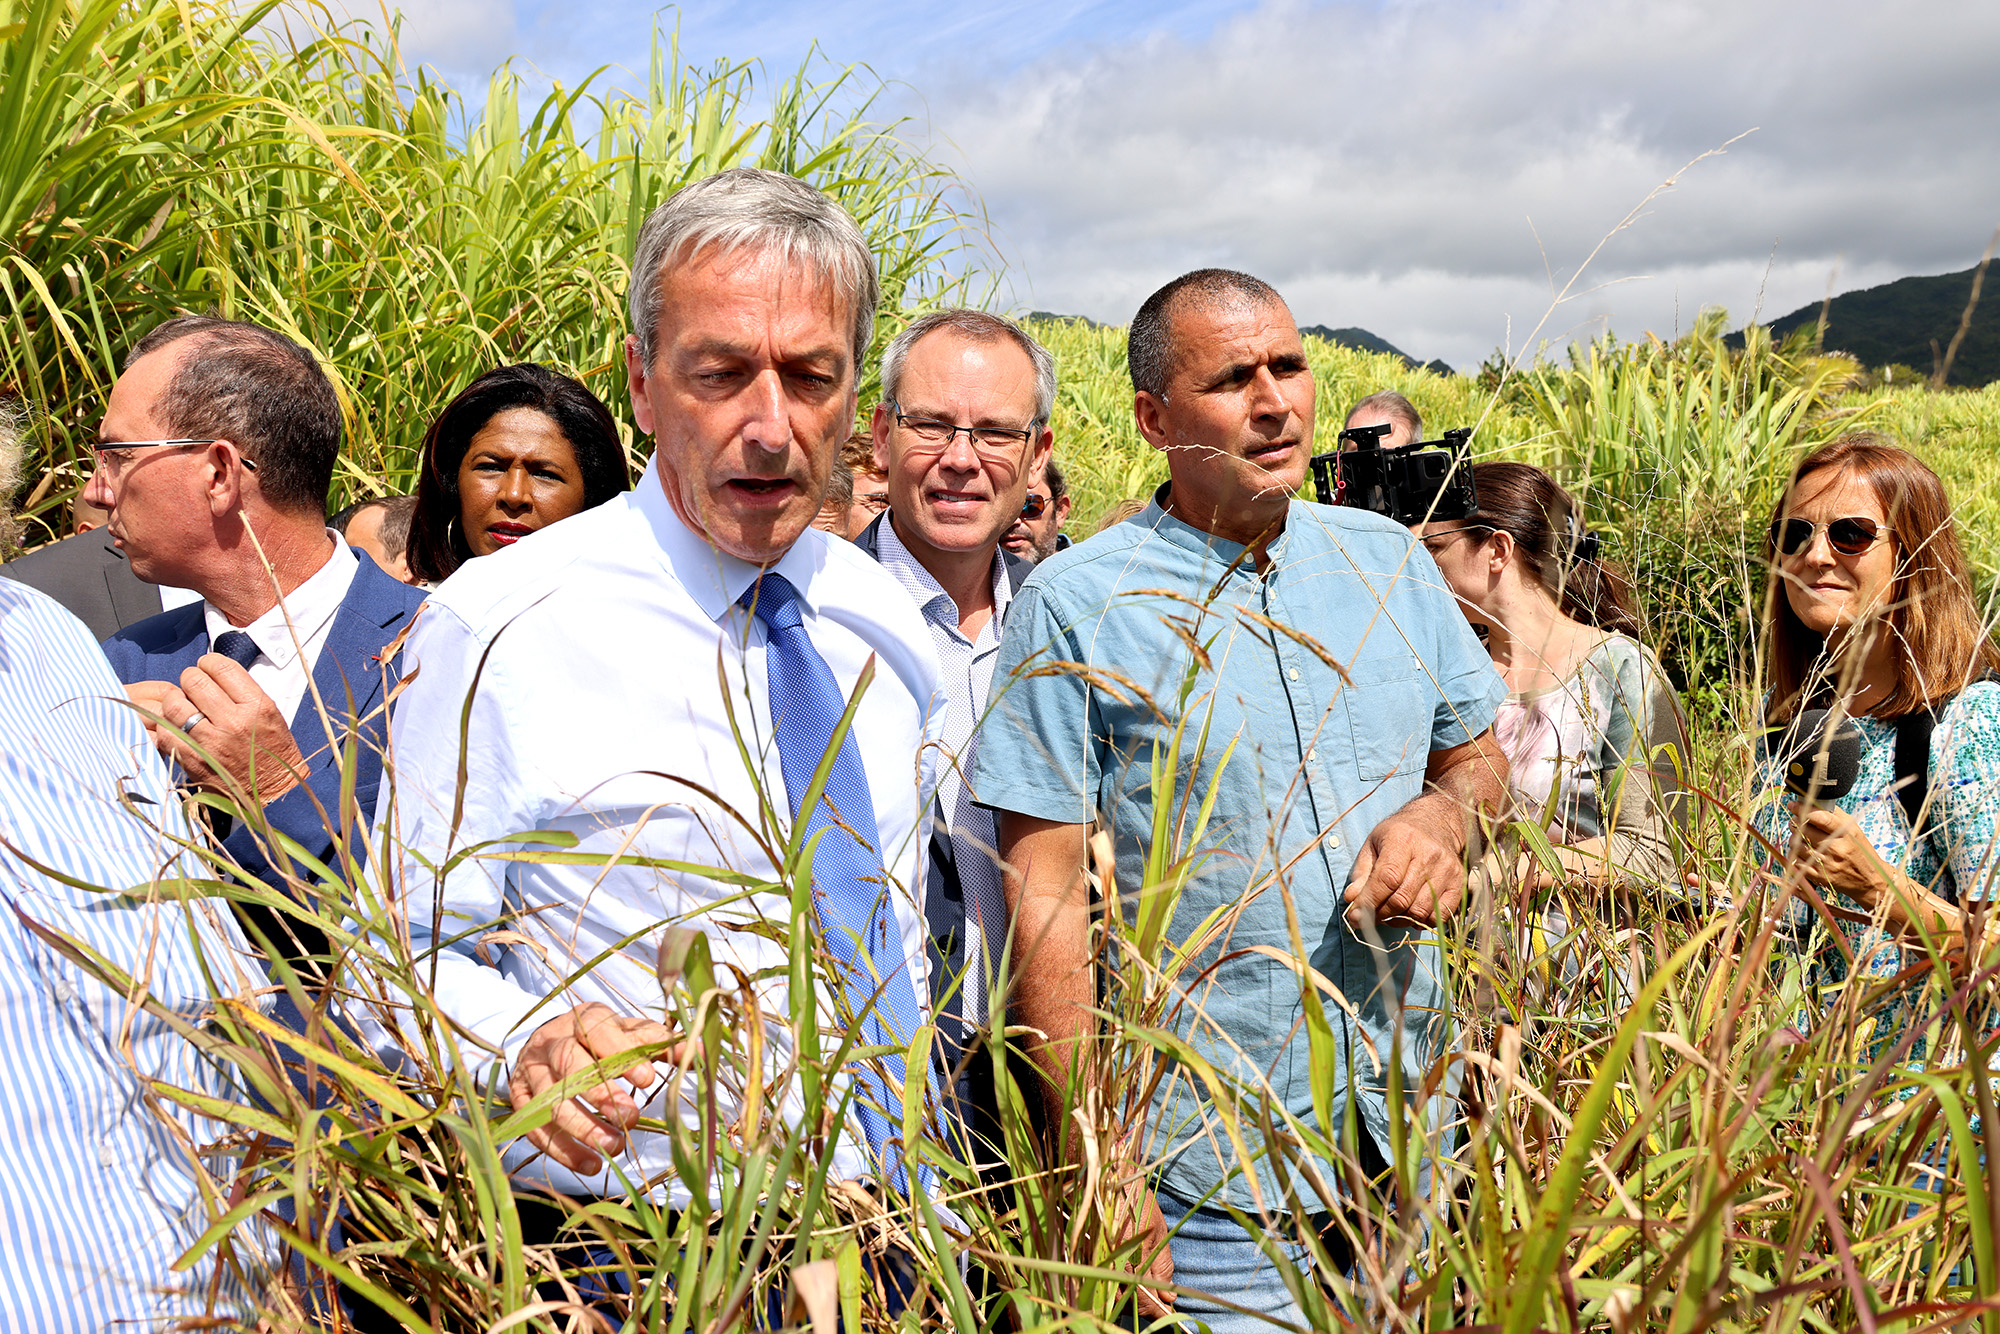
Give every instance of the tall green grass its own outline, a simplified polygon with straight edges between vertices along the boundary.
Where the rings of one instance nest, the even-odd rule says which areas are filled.
[[[400,67],[393,45],[368,28],[334,25],[323,10],[295,44],[258,29],[274,0],[241,8],[208,0],[0,0],[0,110],[10,131],[0,152],[0,374],[12,391],[49,412],[25,507],[49,535],[85,475],[87,450],[123,349],[150,325],[179,310],[212,311],[271,324],[318,352],[336,380],[349,431],[334,499],[410,488],[422,433],[437,409],[477,374],[505,361],[539,360],[580,375],[612,408],[631,440],[621,361],[628,258],[645,213],[688,181],[740,164],[786,171],[827,189],[861,224],[878,259],[885,295],[884,341],[912,304],[978,298],[987,290],[977,199],[873,113],[880,87],[863,72],[814,61],[775,81],[751,63],[687,67],[670,39],[656,43],[637,91],[618,90],[607,73],[525,104],[523,80],[509,68],[496,72],[476,113],[450,87]]]
[[[2000,569],[2000,389],[1950,394],[1846,389],[1842,368],[1754,335],[1737,355],[1707,315],[1683,341],[1593,345],[1488,386],[1309,340],[1326,449],[1347,403],[1383,387],[1408,393],[1434,428],[1476,424],[1478,454],[1541,462],[1586,498],[1615,555],[1638,571],[1646,619],[1695,703],[1696,747],[1678,759],[1703,795],[1685,866],[1706,888],[1644,884],[1616,899],[1565,883],[1566,939],[1538,938],[1539,904],[1509,869],[1476,874],[1472,905],[1438,932],[1453,976],[1455,1038],[1425,1086],[1463,1089],[1446,1124],[1423,1122],[1417,1089],[1399,1094],[1391,1168],[1406,1184],[1434,1160],[1444,1189],[1395,1209],[1374,1203],[1347,1146],[1286,1114],[1253,1082],[1217,1079],[1213,1092],[1243,1158],[1321,1156],[1345,1165],[1363,1266],[1293,1276],[1313,1329],[2000,1331],[2000,1208],[1989,1186],[1996,957],[1924,947],[1900,984],[1922,989],[1936,1018],[1925,1066],[1870,1056],[1867,984],[1821,1011],[1755,870],[1769,852],[1743,831],[1761,679],[1749,625],[1763,584],[1749,536],[1797,452],[1859,423],[1895,431],[1934,463],[1952,488],[1976,564]],[[274,47],[247,10],[164,0],[0,0],[0,102],[17,132],[0,145],[0,343],[11,388],[47,409],[44,447],[22,500],[53,528],[124,344],[167,312],[215,307],[290,329],[329,360],[351,416],[343,490],[405,489],[421,424],[445,395],[493,362],[533,356],[580,372],[623,414],[617,374],[625,253],[642,210],[685,179],[739,161],[793,169],[836,193],[864,222],[890,281],[885,337],[912,304],[981,295],[976,204],[868,114],[861,75],[814,68],[771,87],[752,66],[690,71],[662,46],[640,94],[563,89],[530,108],[503,71],[478,115],[356,30]],[[708,1040],[683,1077],[748,1086],[757,1115],[724,1124],[704,1103],[674,1134],[686,1180],[709,1184],[697,1208],[669,1214],[636,1197],[597,1204],[573,1221],[632,1282],[626,1329],[730,1330],[774,1292],[803,1329],[1109,1330],[1128,1320],[1135,1245],[1114,1227],[1121,1182],[1103,1168],[1183,1049],[1162,1018],[1177,966],[1156,936],[1185,858],[1202,850],[1192,817],[1151,850],[1141,918],[1100,917],[1094,942],[1108,978],[1099,1048],[1063,1091],[1086,1161],[1056,1155],[1012,1064],[998,1062],[1012,1192],[987,1192],[946,1143],[928,1143],[956,1222],[910,1199],[874,1203],[825,1178],[814,1135],[839,1121],[825,1091],[843,1052],[810,1007],[772,1015],[687,939],[661,978],[663,1007]],[[305,1259],[322,1294],[335,1279],[372,1295],[411,1329],[582,1329],[581,1281],[559,1252],[524,1244],[501,1147],[549,1115],[551,1098],[518,1112],[476,1084],[387,905],[399,854],[383,835],[345,889],[316,900],[297,885],[239,885],[202,849],[203,872],[159,891],[235,897],[314,920],[336,946],[330,978],[277,977],[307,1014],[339,1000],[402,1026],[411,1059],[395,1070],[331,1025],[302,1045],[321,1087],[308,1101],[280,1073],[274,1026],[245,996],[220,987],[213,1023],[187,1034],[259,1097],[203,1106],[223,1151],[198,1252],[262,1275],[265,1328],[310,1328],[313,1297],[255,1262],[272,1237]],[[1077,528],[1165,475],[1132,426],[1121,330],[1041,323],[1063,373],[1054,430],[1078,497]],[[860,1251],[893,1234],[918,1257],[918,1313],[893,1322],[861,1279]],[[772,849],[799,989],[822,967],[794,846]],[[793,1040],[805,1112],[782,1114],[754,1037],[777,1027]],[[1301,1200],[1275,1200],[1267,1222],[1312,1249]],[[1198,812],[1201,798],[1160,775],[1154,805]]]

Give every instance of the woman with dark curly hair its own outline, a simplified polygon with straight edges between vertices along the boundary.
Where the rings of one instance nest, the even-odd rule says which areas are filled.
[[[630,488],[629,466],[606,406],[580,382],[529,362],[490,370],[466,387],[438,416],[427,433],[409,541],[408,562],[413,579],[430,586],[443,581],[467,559],[491,554],[551,524],[593,507]]]

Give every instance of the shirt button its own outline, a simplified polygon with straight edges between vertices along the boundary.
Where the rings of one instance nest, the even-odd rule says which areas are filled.
[[[1308,749],[1304,756],[1305,760],[1310,761],[1314,760],[1316,751],[1312,749]]]
[[[1331,849],[1338,849],[1341,845],[1341,840],[1336,836],[1330,835],[1327,840],[1327,846]]]
[[[1297,681],[1299,678],[1299,674],[1297,669],[1288,669],[1288,678],[1293,681]]]
[[[107,1169],[114,1167],[117,1160],[115,1152],[109,1143],[100,1143],[96,1156],[101,1166]]]
[[[65,1003],[72,1001],[76,995],[75,987],[65,977],[58,977],[52,987],[52,991],[58,1001]]]

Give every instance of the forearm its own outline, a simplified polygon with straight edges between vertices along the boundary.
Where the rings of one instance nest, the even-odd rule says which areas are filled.
[[[1090,907],[1084,875],[1087,825],[1064,825],[1003,812],[1000,823],[1000,852],[1007,868],[1006,895],[1013,928],[1012,1005],[1017,1020],[1029,1030],[1027,1049],[1047,1080],[1045,1095],[1058,1113],[1071,1070],[1095,1031],[1095,986],[1090,950]]]
[[[1448,812],[1462,824],[1468,838],[1478,829],[1480,822],[1495,819],[1503,809],[1507,798],[1508,762],[1490,730],[1455,748],[1433,753],[1427,766],[1425,792],[1405,809],[1426,809],[1443,815]]]

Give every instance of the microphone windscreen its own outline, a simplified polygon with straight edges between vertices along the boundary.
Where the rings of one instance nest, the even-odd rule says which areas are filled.
[[[1859,776],[1862,750],[1861,734],[1850,718],[1838,716],[1826,709],[1802,710],[1789,726],[1778,730],[1774,751],[1788,790],[1822,804],[1842,797],[1852,790]]]

